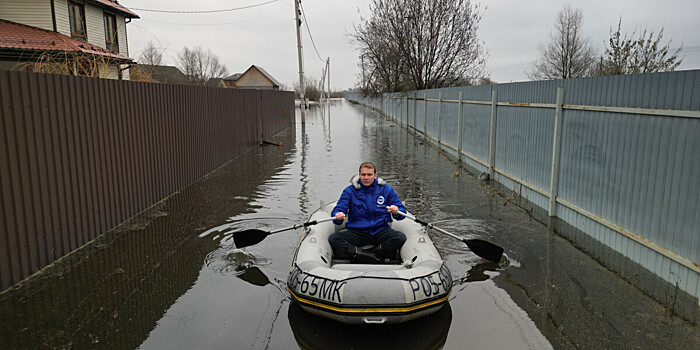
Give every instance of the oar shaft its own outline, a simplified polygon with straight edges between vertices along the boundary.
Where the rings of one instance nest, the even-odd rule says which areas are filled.
[[[496,263],[500,263],[503,255],[503,248],[491,243],[478,239],[463,239],[458,236],[440,228],[434,226],[433,224],[425,222],[410,215],[399,211],[398,214],[409,218],[422,225],[436,230],[449,236],[464,242],[476,255]]]
[[[399,210],[398,214],[411,219],[431,229],[434,229],[440,232],[450,236],[458,240],[462,241],[463,239],[460,237],[433,225],[422,220],[418,219],[411,215],[400,211]]]
[[[443,233],[452,237],[458,240],[462,241],[464,239],[460,237],[445,230],[438,227],[436,227],[431,224],[430,223],[428,227],[429,227]]]
[[[336,218],[334,217],[330,217],[322,219],[307,222],[289,227],[275,230],[271,231],[267,234],[272,234],[289,230],[292,230],[318,224],[321,223],[334,220]]]

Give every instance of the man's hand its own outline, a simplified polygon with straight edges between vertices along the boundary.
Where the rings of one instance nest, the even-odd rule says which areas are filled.
[[[392,205],[387,208],[387,211],[392,214],[397,214],[399,211],[398,207],[394,205]]]
[[[338,212],[337,214],[336,212],[335,219],[341,221],[345,220],[345,216],[346,217],[344,213],[342,212]]]

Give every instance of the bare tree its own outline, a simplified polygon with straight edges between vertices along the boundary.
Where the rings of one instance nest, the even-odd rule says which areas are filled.
[[[621,23],[622,19],[620,17],[617,29],[614,33],[610,28],[611,35],[604,53],[599,62],[596,68],[596,75],[618,75],[644,73],[666,71],[672,71],[680,65],[683,59],[678,57],[682,47],[671,54],[669,46],[671,41],[662,46],[660,43],[663,37],[663,28],[659,31],[655,38],[653,30],[647,37],[647,31],[645,28],[637,39],[630,38],[626,33],[623,37],[621,33]],[[631,36],[633,37],[636,32],[636,29]]]
[[[481,16],[477,5],[472,5],[471,0],[373,0],[370,6],[371,17],[361,19],[362,23],[354,28],[355,32],[349,36],[352,42],[358,46],[361,62],[361,87],[364,93],[377,93],[424,89],[469,84],[480,78],[485,76],[485,61],[488,54],[483,43],[478,40],[477,31]]]
[[[163,62],[163,49],[158,47],[150,40],[138,57],[139,65],[130,68],[130,80],[135,81],[155,82],[157,81],[155,77],[156,73],[156,66],[160,66]]]
[[[312,77],[306,77],[305,80],[304,96],[311,101],[320,101],[321,92],[319,88],[318,80]],[[294,90],[296,94],[299,94],[301,90],[299,82],[294,82]]]
[[[145,65],[154,66],[161,65],[163,62],[163,49],[159,48],[150,40],[139,56],[138,61],[141,64]]]
[[[483,77],[478,79],[475,85],[490,85],[497,84],[497,82],[493,80],[488,77]]]
[[[559,11],[553,32],[550,33],[549,42],[539,47],[539,58],[534,64],[534,71],[527,74],[533,80],[553,79],[566,79],[589,76],[596,65],[595,52],[588,39],[582,36],[583,14],[580,9],[575,9],[567,4]]]
[[[204,49],[200,47],[190,48],[184,47],[178,54],[178,61],[177,66],[188,78],[191,84],[196,85],[204,85],[210,78],[220,78],[226,76],[228,73],[227,69],[217,56],[209,49]]]

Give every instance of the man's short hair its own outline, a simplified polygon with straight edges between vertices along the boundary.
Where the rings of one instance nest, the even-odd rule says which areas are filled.
[[[377,170],[375,164],[371,162],[363,162],[359,167],[358,172],[362,172],[361,171],[362,168],[366,168],[373,169],[375,174],[376,172],[377,174]]]

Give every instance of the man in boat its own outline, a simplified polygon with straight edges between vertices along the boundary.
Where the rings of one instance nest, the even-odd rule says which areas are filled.
[[[371,162],[363,162],[359,168],[359,176],[355,176],[351,181],[352,184],[344,189],[331,215],[335,217],[334,223],[339,226],[347,216],[346,229],[332,234],[329,238],[335,257],[341,259],[349,258],[356,261],[370,263],[387,263],[395,256],[397,251],[406,241],[405,233],[392,229],[389,225],[393,218],[397,220],[405,219],[398,212],[406,213],[406,209],[393,188],[382,180],[377,178],[376,166]],[[375,245],[378,249],[367,250],[360,248],[367,245]]]

